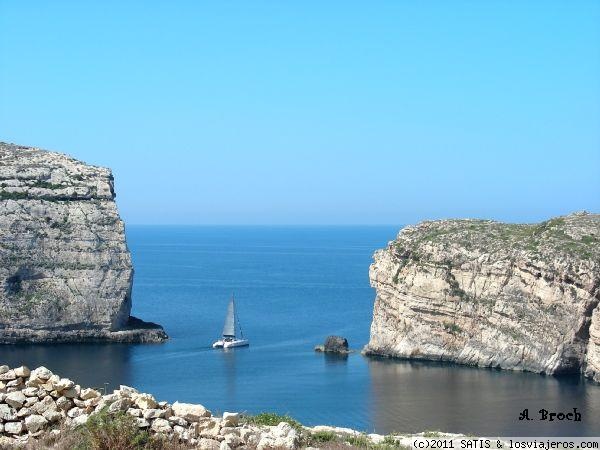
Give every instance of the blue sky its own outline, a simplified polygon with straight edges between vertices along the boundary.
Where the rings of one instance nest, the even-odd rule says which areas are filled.
[[[600,1],[428,1],[323,2],[311,1],[168,1],[38,2],[0,0],[0,140],[61,151],[91,163],[112,167],[115,173],[119,207],[126,223],[245,224],[401,224],[442,217],[486,217],[512,221],[534,221],[580,209],[600,212]]]

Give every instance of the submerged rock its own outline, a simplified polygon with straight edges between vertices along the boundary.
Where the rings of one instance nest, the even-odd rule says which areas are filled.
[[[451,361],[463,364],[555,374],[580,372],[600,382],[600,214],[577,213],[536,224],[507,224],[484,220],[447,220],[427,222],[404,228],[386,249],[377,251],[370,269],[370,279],[376,295],[370,339],[365,354],[415,359]]]
[[[9,144],[0,143],[0,343],[29,342],[69,342],[92,341],[150,342],[161,341],[168,338],[161,327],[130,316],[133,272],[130,255],[125,240],[124,225],[117,212],[112,174],[109,169],[87,165],[62,154]]]

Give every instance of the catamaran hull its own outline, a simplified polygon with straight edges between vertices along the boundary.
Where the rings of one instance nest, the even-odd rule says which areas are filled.
[[[223,345],[224,348],[241,347],[247,346],[249,345],[249,341],[248,340],[240,339],[241,340],[237,340],[226,342]]]
[[[227,348],[238,347],[249,346],[249,341],[245,339],[235,339],[237,340],[230,341],[226,341],[220,340],[215,342],[212,347],[215,348]]]

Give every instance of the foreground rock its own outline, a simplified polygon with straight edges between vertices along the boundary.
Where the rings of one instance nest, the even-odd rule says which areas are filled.
[[[365,349],[365,354],[415,359],[452,361],[463,364],[555,374],[580,372],[600,382],[600,215],[578,213],[533,225],[506,224],[479,220],[450,220],[427,222],[404,228],[385,250],[376,251],[369,276],[376,293],[370,340]]]
[[[222,416],[216,418],[202,405],[176,402],[172,404],[158,401],[150,394],[142,393],[131,387],[122,386],[110,394],[101,395],[97,390],[82,387],[42,367],[32,371],[26,370],[27,376],[17,377],[14,369],[0,365],[0,371],[5,380],[20,381],[13,386],[0,388],[0,447],[18,448],[27,443],[30,448],[51,448],[42,443],[50,436],[57,440],[83,426],[96,414],[131,416],[132,426],[169,441],[182,444],[184,448],[217,449],[222,450],[255,448],[259,450],[274,449],[294,449],[307,446],[318,447],[325,437],[329,440],[335,439],[343,442],[349,438],[358,438],[375,445],[384,441],[384,436],[375,434],[365,435],[351,429],[322,426],[304,427],[292,420],[276,422],[268,425],[257,424],[238,413],[224,412]],[[409,442],[407,436],[390,437],[399,443]]]
[[[319,345],[315,347],[315,351],[322,352],[344,354],[349,354],[349,348],[347,339],[343,337],[330,335],[326,339],[324,345]]]
[[[71,342],[107,340],[127,342],[157,342],[167,338],[162,327],[130,317],[133,269],[129,252],[125,241],[124,226],[117,212],[112,173],[107,169],[88,165],[61,154],[8,144],[0,143],[0,343],[29,342]]]

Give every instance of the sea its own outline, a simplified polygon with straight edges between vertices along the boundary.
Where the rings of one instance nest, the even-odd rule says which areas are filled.
[[[577,376],[552,377],[537,374],[473,368],[449,364],[402,361],[364,357],[360,351],[368,341],[375,292],[369,285],[368,272],[373,253],[395,237],[401,226],[127,226],[127,237],[135,268],[132,313],[139,318],[162,324],[171,339],[163,344],[77,344],[0,346],[0,363],[42,365],[83,385],[110,390],[121,384],[133,386],[162,400],[201,403],[215,413],[238,411],[249,413],[272,412],[289,415],[307,425],[327,424],[378,433],[440,431],[486,436],[569,436],[600,435],[600,386]],[[220,336],[230,295],[234,293],[240,325],[251,346],[227,350],[213,350],[211,344]],[[328,334],[345,336],[354,352],[346,357],[315,353],[314,346],[322,343]],[[581,414],[581,422],[539,420],[539,410],[570,413],[574,408]],[[531,420],[519,420],[520,413],[527,408]]]

